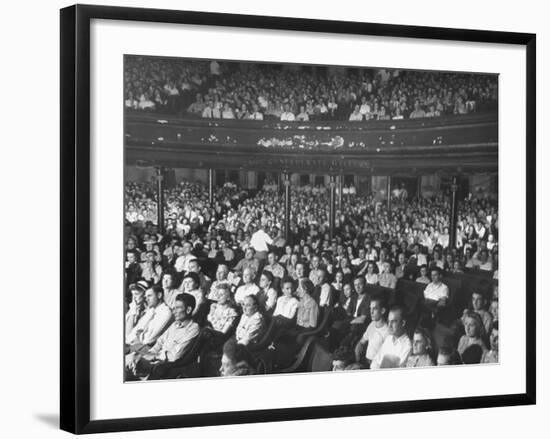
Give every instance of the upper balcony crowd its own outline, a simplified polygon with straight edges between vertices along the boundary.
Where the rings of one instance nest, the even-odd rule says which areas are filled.
[[[126,56],[124,72],[125,109],[176,115],[187,118],[299,121],[342,121],[393,120],[430,117],[496,110],[498,105],[498,79],[497,75],[372,68],[317,67],[293,65],[228,62],[136,56]]]

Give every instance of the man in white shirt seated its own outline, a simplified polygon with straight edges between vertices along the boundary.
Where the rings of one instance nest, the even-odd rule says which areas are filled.
[[[239,286],[236,291],[234,298],[235,303],[238,305],[243,306],[244,299],[248,296],[252,295],[255,296],[259,293],[260,289],[254,282],[255,272],[252,268],[245,268],[243,272],[243,285]]]
[[[136,351],[147,345],[153,345],[172,320],[172,310],[163,302],[163,291],[161,286],[154,286],[145,292],[145,299],[147,303],[147,310],[131,331],[126,338],[126,344],[130,346],[130,350]]]
[[[412,344],[406,333],[406,321],[404,317],[404,308],[400,306],[394,306],[389,310],[388,323],[388,334],[370,365],[371,369],[404,367],[412,349]]]
[[[424,290],[424,302],[420,320],[422,326],[429,329],[433,328],[438,319],[445,315],[449,299],[449,288],[441,281],[442,275],[441,269],[438,267],[431,267],[431,281]]]
[[[152,348],[144,348],[137,352],[131,352],[125,356],[126,376],[127,379],[157,379],[162,378],[167,369],[158,366],[174,362],[182,357],[186,350],[199,334],[200,330],[198,324],[194,322],[191,317],[195,304],[194,297],[184,293],[177,296],[175,303],[173,316],[175,320],[172,324],[158,339]],[[151,375],[154,369],[158,369],[158,373]]]
[[[426,305],[429,309],[433,309],[442,308],[446,306],[449,298],[449,290],[448,286],[444,284],[441,280],[442,275],[440,267],[431,267],[431,281],[424,290],[424,297]]]
[[[386,320],[386,308],[384,301],[381,297],[376,297],[371,299],[370,304],[370,308],[371,322],[367,328],[361,339],[357,344],[355,348],[355,355],[357,363],[363,363],[363,357],[367,365],[369,365],[375,357],[389,332],[388,324]]]

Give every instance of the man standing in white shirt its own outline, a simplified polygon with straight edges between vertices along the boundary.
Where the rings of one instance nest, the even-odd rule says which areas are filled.
[[[370,367],[372,369],[404,367],[412,349],[412,345],[410,340],[406,333],[406,322],[404,318],[404,309],[400,306],[394,306],[389,310],[388,323],[388,334],[373,360]]]
[[[265,232],[264,228],[261,224],[258,229],[253,233],[251,237],[250,242],[251,247],[255,249],[257,259],[262,260],[266,259],[267,253],[269,249],[268,246],[273,244],[272,238]]]

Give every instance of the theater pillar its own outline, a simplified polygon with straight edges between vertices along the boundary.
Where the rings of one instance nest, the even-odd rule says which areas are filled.
[[[333,240],[335,233],[335,222],[336,200],[336,180],[335,182],[336,177],[332,174],[330,177],[330,182],[329,186],[330,190],[330,208],[329,213],[330,239]]]
[[[451,206],[450,219],[449,236],[450,234],[449,245],[450,249],[456,249],[456,240],[458,208],[458,199],[457,194],[458,190],[457,179],[455,175],[452,179],[451,190]]]
[[[290,236],[291,238],[290,229],[290,220],[291,198],[291,184],[290,175],[288,172],[284,172],[282,176],[283,177],[284,195],[285,195],[284,222],[285,238],[287,245],[290,241]]]
[[[208,173],[208,184],[209,202],[212,206],[213,205],[214,199],[214,170],[211,168],[209,168]]]
[[[391,207],[391,176],[388,176],[387,179],[387,210],[390,211]]]
[[[164,188],[164,170],[162,166],[156,168],[157,175],[156,173],[157,185],[157,218],[158,230],[160,234],[164,234],[164,192],[163,194]]]
[[[342,209],[343,189],[343,180],[344,178],[342,174],[341,173],[338,177],[338,209],[341,213]]]

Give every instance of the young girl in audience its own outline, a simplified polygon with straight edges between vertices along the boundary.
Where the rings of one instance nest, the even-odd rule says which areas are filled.
[[[432,347],[431,338],[426,330],[422,328],[417,328],[413,334],[412,347],[412,354],[407,358],[406,367],[424,367],[433,366],[434,364],[432,357]]]
[[[367,271],[365,275],[365,279],[367,284],[373,285],[377,285],[378,283],[378,276],[379,275],[374,272],[375,268],[375,263],[369,261],[367,265]]]
[[[490,330],[493,319],[492,315],[489,311],[485,310],[485,300],[484,295],[480,292],[473,291],[471,298],[470,308],[463,311],[462,323],[464,324],[466,316],[469,311],[473,311],[479,315],[482,321],[486,335]]]
[[[463,317],[463,319],[465,334],[460,338],[457,349],[458,353],[462,355],[466,349],[473,344],[479,344],[483,352],[487,351],[484,340],[485,336],[485,331],[480,315],[473,311],[467,311]]]

